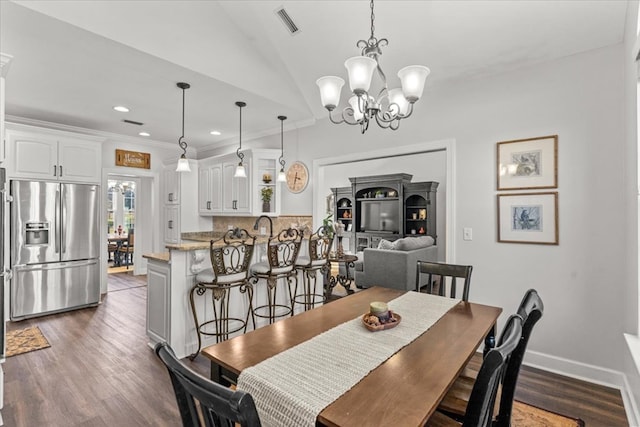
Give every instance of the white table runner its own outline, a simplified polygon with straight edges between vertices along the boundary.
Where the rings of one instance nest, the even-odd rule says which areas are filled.
[[[390,309],[402,316],[402,322],[394,328],[385,331],[371,332],[364,327],[360,317],[337,326],[309,340],[242,371],[238,379],[238,389],[250,393],[254,398],[262,425],[266,427],[292,427],[315,426],[317,417],[322,410],[350,389],[369,373],[432,326],[460,300],[413,292],[409,292],[387,303]]]

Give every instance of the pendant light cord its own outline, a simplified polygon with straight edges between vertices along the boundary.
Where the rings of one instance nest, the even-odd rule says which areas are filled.
[[[241,165],[242,164],[244,156],[245,155],[241,152],[242,144],[242,108],[247,104],[239,101],[235,103],[239,108],[239,146],[236,152],[240,160]]]
[[[279,162],[283,170],[285,165],[285,161],[283,157],[283,124],[285,119],[286,121],[287,117],[285,116],[278,116],[278,118],[281,122],[281,155],[279,159]]]
[[[178,85],[182,90],[182,133],[180,139],[179,137],[178,143],[180,147],[183,151],[183,156],[186,156],[187,143],[184,139],[184,133],[185,111],[185,90],[190,87],[189,86],[188,84],[184,83],[179,83]]]

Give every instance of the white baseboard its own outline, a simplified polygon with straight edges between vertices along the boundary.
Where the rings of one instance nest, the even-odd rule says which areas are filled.
[[[633,393],[625,375],[621,372],[551,355],[546,354],[534,351],[527,350],[523,364],[536,368],[584,381],[613,388],[620,390],[629,424],[633,427],[640,427],[640,415],[634,399]]]

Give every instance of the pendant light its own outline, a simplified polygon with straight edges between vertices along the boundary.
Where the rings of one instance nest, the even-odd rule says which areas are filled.
[[[245,178],[247,177],[245,168],[243,162],[244,155],[241,151],[242,147],[242,108],[246,106],[246,102],[238,101],[234,104],[239,107],[239,147],[236,152],[239,159],[239,163],[235,170],[234,177],[239,178]]]
[[[277,117],[281,122],[281,155],[279,158],[279,162],[281,166],[281,168],[278,174],[277,179],[278,182],[285,182],[286,180],[286,175],[284,169],[285,165],[285,161],[283,157],[283,123],[287,118],[288,117],[282,115]]]
[[[176,170],[178,172],[191,172],[188,159],[186,157],[187,142],[184,139],[184,123],[185,101],[185,90],[190,88],[190,84],[182,82],[177,83],[178,88],[182,89],[182,134],[178,141],[178,144],[183,151],[178,162]]]

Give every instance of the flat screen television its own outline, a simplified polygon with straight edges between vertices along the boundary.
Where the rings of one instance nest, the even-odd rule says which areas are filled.
[[[360,231],[399,233],[400,222],[399,219],[398,200],[371,200],[361,202]]]

